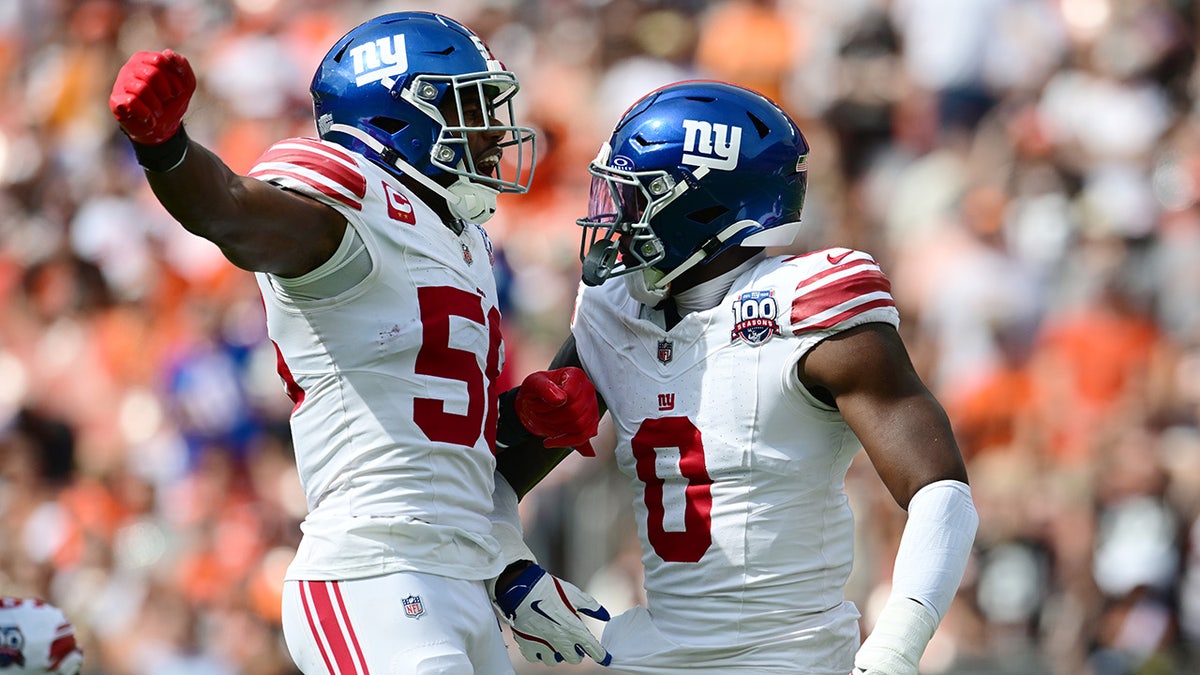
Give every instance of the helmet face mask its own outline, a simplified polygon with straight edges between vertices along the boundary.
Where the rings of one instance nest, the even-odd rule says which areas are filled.
[[[807,186],[807,143],[793,121],[776,104],[754,92],[721,82],[691,81],[663,87],[638,101],[619,121],[612,136],[589,166],[592,182],[588,216],[576,222],[584,228],[580,252],[586,285],[596,285],[608,278],[646,269],[661,289],[689,268],[708,262],[731,247],[789,244],[798,226]]]
[[[518,78],[495,59],[479,37],[462,25],[444,16],[425,12],[402,12],[379,16],[351,30],[331,48],[320,64],[310,87],[319,137],[359,153],[397,175],[418,173],[445,185],[465,180],[493,192],[526,193],[532,179],[536,153],[534,130],[514,123],[513,99],[519,88]],[[496,151],[477,158],[471,151],[471,137],[487,135]],[[499,162],[501,152],[506,155],[504,163]]]
[[[462,75],[420,75],[414,78],[410,98],[414,106],[439,123],[441,128],[429,154],[431,165],[450,175],[461,176],[477,183],[490,186],[501,192],[525,192],[532,175],[532,155],[522,150],[535,144],[533,129],[514,125],[513,99],[520,86],[512,73],[503,71]],[[472,134],[483,134],[499,138],[495,145],[500,152],[511,147],[516,148],[511,177],[506,177],[507,167],[497,158],[495,165],[478,166],[468,144]],[[440,92],[437,106],[422,98],[422,92],[427,96],[435,91]]]
[[[595,268],[595,273],[606,277],[610,275],[617,276],[655,265],[665,257],[665,249],[650,225],[650,220],[681,193],[674,178],[664,170],[638,172],[622,169],[609,162],[610,147],[606,144],[597,158],[589,167],[592,178],[589,200],[589,216],[577,222],[585,228],[581,242],[580,257],[586,262],[590,250],[602,251],[611,256],[619,251],[621,263],[620,268],[613,268],[611,260],[603,269]]]

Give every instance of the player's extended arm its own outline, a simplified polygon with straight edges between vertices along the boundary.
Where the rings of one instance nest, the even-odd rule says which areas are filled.
[[[189,231],[215,243],[232,263],[247,270],[269,272],[290,278],[315,269],[335,252],[345,232],[346,220],[333,209],[302,196],[279,189],[258,180],[236,174],[213,153],[188,137],[181,121],[197,85],[194,73],[185,56],[169,50],[158,52],[137,52],[119,70],[109,101],[112,113],[133,145],[151,188],[166,210]]]
[[[582,620],[582,615],[605,621],[610,618],[607,610],[594,598],[569,582],[551,575],[538,565],[536,558],[524,541],[516,495],[502,475],[497,474],[493,494],[492,533],[500,544],[504,560],[509,563],[504,571],[489,584],[494,601],[509,625],[518,648],[527,660],[553,665],[559,662],[580,663],[585,655],[602,665],[609,665],[611,657]]]
[[[898,334],[890,325],[873,323],[857,327],[823,341],[802,360],[799,373],[802,381],[814,392],[827,391],[862,444],[883,481],[896,500],[909,513],[894,566],[891,594],[871,633],[857,652],[854,672],[866,675],[916,675],[921,655],[952,602],[966,566],[978,523],[967,480],[966,470],[945,411],[918,376]]]
[[[519,497],[523,497],[555,467],[574,450],[570,447],[560,448],[548,447],[543,437],[536,435],[523,425],[518,414],[516,400],[521,387],[517,387],[501,394],[497,438],[497,467]],[[563,368],[577,368],[581,366],[573,335],[564,343],[548,367],[551,371]],[[596,421],[605,413],[606,407],[601,397],[597,395]]]

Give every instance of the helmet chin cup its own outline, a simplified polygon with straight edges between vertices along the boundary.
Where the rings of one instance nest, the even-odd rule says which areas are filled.
[[[615,241],[607,239],[599,239],[592,244],[582,263],[582,281],[589,286],[599,286],[610,276],[616,262],[619,250]]]
[[[450,198],[446,199],[450,210],[456,217],[475,223],[482,224],[491,218],[496,211],[498,191],[491,188],[473,183],[463,177],[447,188]]]
[[[648,267],[623,276],[628,291],[633,299],[649,307],[655,307],[667,297],[669,290],[669,286],[659,287],[658,282],[665,277],[663,273],[653,268]]]

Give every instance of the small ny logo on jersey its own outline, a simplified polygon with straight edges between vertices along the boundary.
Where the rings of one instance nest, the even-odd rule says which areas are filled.
[[[666,411],[673,410],[675,406],[675,395],[674,391],[669,393],[658,393],[658,411]]]
[[[736,168],[740,152],[742,129],[737,126],[693,120],[684,120],[683,125],[686,132],[682,160],[684,165],[705,166],[717,170],[731,171]]]
[[[402,599],[405,615],[409,618],[418,619],[426,613],[420,596],[410,595]]]
[[[390,89],[394,84],[393,77],[404,73],[408,68],[405,37],[402,33],[389,38],[384,37],[371,42],[353,47],[349,50],[356,78],[356,85],[360,87],[373,82],[380,82]]]
[[[740,338],[753,347],[762,344],[775,335],[780,334],[780,329],[776,320],[778,309],[773,290],[751,291],[742,294],[734,304],[733,309],[735,323],[731,333],[731,342]]]

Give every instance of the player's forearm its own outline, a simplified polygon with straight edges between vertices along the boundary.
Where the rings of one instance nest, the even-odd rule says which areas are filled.
[[[197,142],[188,140],[185,154],[177,164],[167,170],[157,171],[148,168],[145,172],[147,180],[159,202],[185,229],[220,245],[239,229],[246,226],[253,218],[253,214],[247,207],[241,176],[234,173],[219,157]]]
[[[503,560],[508,566],[497,581],[507,581],[505,573],[509,573],[509,578],[519,572],[519,564],[515,570],[514,565],[520,561],[536,562],[536,558],[525,542],[518,507],[518,497],[503,475],[496,472],[493,494],[493,510],[489,516],[493,535],[501,546]]]
[[[572,448],[545,448],[542,439],[525,429],[513,411],[512,402],[516,394],[517,388],[501,394],[497,441],[497,469],[519,497],[523,497],[555,467],[572,452]]]
[[[497,439],[497,468],[520,498],[526,494],[556,466],[572,452],[572,448],[546,448],[542,438],[534,434],[524,427],[514,409],[514,403],[519,387],[500,394]],[[569,336],[551,362],[549,369],[581,366],[573,336]],[[602,398],[597,397],[598,411],[601,418],[606,411],[606,406]]]
[[[183,160],[168,171],[146,170],[147,180],[163,207],[187,230],[216,244],[230,262],[246,270],[273,273],[288,277],[298,276],[313,269],[327,259],[337,247],[345,227],[345,218],[329,207],[255,179],[235,173],[214,153],[192,139]]]
[[[930,484],[918,491],[909,504],[909,515],[897,554],[889,599],[874,628],[856,656],[856,671],[870,675],[915,675],[920,658],[955,596],[967,563],[978,524],[978,516],[972,502],[970,488],[964,483],[953,479]]]

